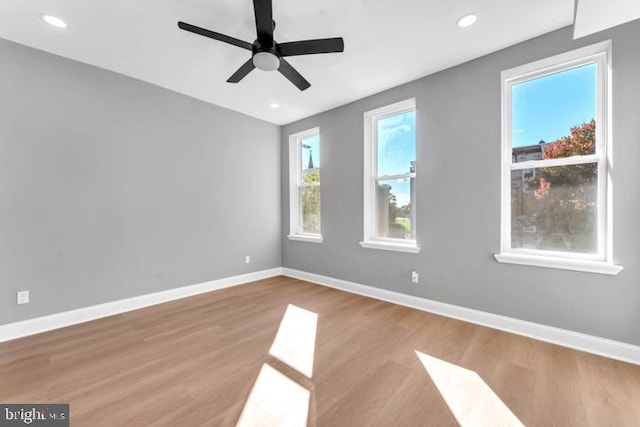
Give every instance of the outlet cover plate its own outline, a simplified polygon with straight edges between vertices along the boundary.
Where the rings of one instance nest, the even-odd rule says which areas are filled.
[[[419,275],[417,271],[413,270],[411,272],[411,282],[415,284],[418,284],[419,282]]]
[[[30,299],[30,296],[29,291],[18,291],[17,294],[17,303],[18,305],[25,304],[29,303]]]

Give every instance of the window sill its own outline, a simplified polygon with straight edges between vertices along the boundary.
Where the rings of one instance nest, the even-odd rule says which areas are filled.
[[[552,268],[610,275],[617,275],[623,270],[623,266],[614,265],[610,263],[599,261],[588,261],[576,259],[559,258],[555,258],[540,256],[506,253],[493,255],[499,263],[505,263],[525,265],[531,266]]]
[[[320,236],[308,235],[288,235],[287,237],[289,240],[307,242],[318,243],[322,243],[324,239]]]
[[[375,241],[364,241],[359,243],[363,248],[385,250],[402,252],[413,253],[419,253],[420,247],[415,244],[406,244],[389,242]]]

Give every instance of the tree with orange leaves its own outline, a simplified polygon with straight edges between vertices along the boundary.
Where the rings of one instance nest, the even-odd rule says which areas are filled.
[[[574,165],[547,167],[541,168],[541,174],[530,179],[529,187],[534,189],[532,206],[534,214],[539,246],[545,249],[574,252],[593,253],[597,250],[597,162]],[[570,129],[570,134],[555,141],[544,149],[543,160],[593,154],[595,150],[595,134],[596,126],[595,119]]]

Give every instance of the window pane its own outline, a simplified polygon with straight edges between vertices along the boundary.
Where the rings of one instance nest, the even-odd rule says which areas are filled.
[[[597,163],[511,171],[511,248],[519,248],[597,254]]]
[[[311,186],[309,187],[300,187],[301,222],[302,233],[307,233],[320,234],[320,186]]]
[[[537,160],[595,153],[596,79],[597,64],[592,63],[512,85],[512,138],[513,162],[521,162],[527,160]]]
[[[317,133],[301,139],[299,152],[301,157],[301,186],[299,191],[300,211],[300,233],[320,234],[321,223],[320,210],[320,143],[319,134]],[[308,185],[317,183],[318,185],[307,186]]]
[[[317,133],[301,139],[300,144],[300,150],[302,170],[302,183],[315,182],[319,182],[320,178],[320,142],[319,135]]]
[[[403,174],[410,172],[412,167],[415,167],[416,152],[415,119],[415,111],[410,111],[377,120],[377,168],[378,176]]]
[[[377,233],[378,237],[401,239],[415,239],[415,214],[412,202],[415,196],[415,178],[407,178],[396,180],[382,180],[377,182],[376,189],[376,205]]]

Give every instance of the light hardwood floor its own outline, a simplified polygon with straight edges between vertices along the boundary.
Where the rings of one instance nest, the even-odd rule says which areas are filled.
[[[308,426],[422,426],[499,425],[499,417],[507,413],[505,424],[535,426],[640,426],[640,366],[623,363],[471,324],[284,277],[277,277],[131,312],[0,344],[0,403],[71,403],[71,426],[236,426],[262,367],[267,365],[308,392]],[[268,354],[289,304],[318,315],[312,377],[308,377]],[[268,398],[282,399],[281,389],[275,389]],[[268,425],[266,417],[257,425]]]

